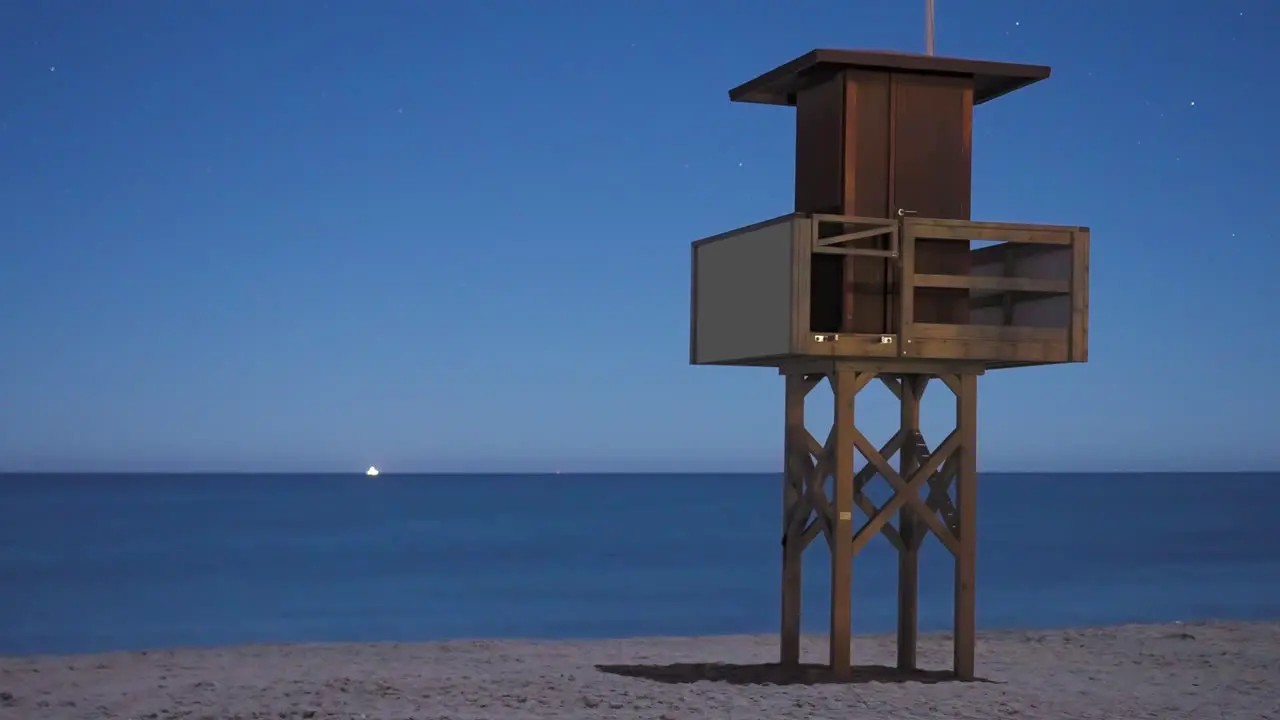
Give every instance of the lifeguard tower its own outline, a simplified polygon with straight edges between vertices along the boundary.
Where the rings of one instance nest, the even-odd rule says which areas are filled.
[[[955,558],[954,672],[961,680],[974,678],[978,378],[992,369],[1088,361],[1089,230],[1085,227],[971,221],[971,148],[973,108],[1048,77],[1049,67],[887,52],[817,49],[730,90],[730,101],[792,106],[796,113],[795,212],[692,243],[691,364],[773,367],[785,378],[785,441],[782,550],[781,663],[799,665],[801,552],[820,534],[831,547],[830,668],[839,677],[851,673],[851,578],[853,557],[879,534],[899,551],[898,664],[904,671],[916,668],[918,555],[925,534],[933,533]],[[855,425],[856,397],[871,382],[884,383],[900,400],[900,427],[885,446],[875,448]],[[920,433],[920,397],[934,378],[956,395],[955,430],[930,449]],[[805,427],[805,396],[825,377],[834,395],[834,423],[825,441],[817,441]],[[893,487],[892,499],[877,508],[863,490],[877,475]],[[866,460],[855,474],[855,452]]]

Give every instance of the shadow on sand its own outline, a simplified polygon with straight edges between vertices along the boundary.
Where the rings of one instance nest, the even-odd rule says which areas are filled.
[[[703,681],[720,682],[737,685],[767,684],[780,685],[851,684],[876,683],[903,683],[910,682],[930,684],[945,682],[960,682],[951,671],[927,670],[901,670],[893,667],[874,665],[856,666],[851,677],[839,678],[833,675],[827,666],[812,664],[788,667],[777,664],[763,664],[741,665],[717,663],[678,663],[663,665],[596,665],[600,672],[670,684],[685,684]],[[992,682],[982,678],[971,682]]]

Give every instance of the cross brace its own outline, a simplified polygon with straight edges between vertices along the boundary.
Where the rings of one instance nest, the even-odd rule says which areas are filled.
[[[925,537],[932,533],[955,559],[954,671],[961,680],[974,678],[975,605],[976,425],[977,374],[901,374],[837,365],[823,372],[805,371],[786,372],[786,429],[784,459],[781,660],[784,665],[799,664],[801,556],[820,532],[831,550],[831,609],[829,666],[836,675],[851,674],[851,596],[853,559],[876,535],[883,535],[899,553],[898,666],[905,670],[915,670],[918,620],[918,555]],[[901,401],[900,428],[884,446],[877,449],[855,426],[855,401],[859,392],[878,379]],[[935,377],[948,387],[956,396],[956,427],[932,452],[920,431],[920,402],[929,381]],[[824,443],[819,443],[805,427],[805,398],[825,378],[831,386],[835,407],[833,423]],[[878,508],[863,491],[878,476],[895,491],[890,499]],[[865,465],[854,473],[855,451],[865,459]],[[853,526],[855,508],[865,518],[856,531]],[[826,492],[827,478],[833,481],[830,495]],[[897,469],[888,461],[897,454]]]

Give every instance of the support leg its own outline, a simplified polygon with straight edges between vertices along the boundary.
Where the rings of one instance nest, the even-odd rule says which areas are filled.
[[[958,546],[955,559],[954,604],[954,669],[958,679],[971,680],[975,674],[976,604],[975,582],[976,576],[977,408],[977,375],[967,374],[957,378],[960,392],[956,393],[956,431],[960,438],[958,467],[956,477],[956,510],[958,521]]]
[[[899,552],[897,655],[898,669],[913,670],[917,668],[919,572],[919,549],[924,536],[924,528],[913,507],[903,507],[899,512],[899,530],[902,546]],[[899,472],[903,478],[910,478],[916,471],[919,461],[919,449],[917,445],[920,419],[920,401],[928,376],[903,375],[901,379],[900,429],[906,439],[899,452]]]
[[[781,644],[780,661],[782,665],[799,665],[800,652],[802,553],[804,548],[801,538],[804,525],[795,521],[793,516],[804,503],[802,492],[808,468],[808,452],[805,442],[805,397],[810,386],[801,375],[786,375],[783,500],[783,531],[781,619]]]
[[[859,374],[852,371],[838,370],[829,375],[835,402],[833,424],[832,458],[830,465],[832,471],[831,562],[830,666],[835,676],[846,677],[851,674],[851,638],[853,537],[852,516],[854,497],[854,401],[859,388]]]

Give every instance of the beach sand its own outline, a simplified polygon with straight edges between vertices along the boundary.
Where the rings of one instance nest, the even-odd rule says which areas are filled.
[[[647,718],[690,720],[697,718],[1093,718],[1182,720],[1196,718],[1280,719],[1280,623],[1190,623],[1161,626],[1130,626],[1080,630],[983,633],[978,644],[978,682],[958,683],[925,673],[910,682],[883,668],[864,667],[852,682],[833,683],[816,669],[785,678],[769,665],[777,657],[777,637],[646,638],[581,642],[480,641],[408,644],[254,646],[119,653],[85,656],[0,659],[0,719],[145,718],[366,719]],[[855,637],[856,663],[892,665],[892,637]],[[922,638],[921,666],[943,668],[950,664],[950,638],[944,634]],[[805,637],[804,660],[818,662],[825,656],[825,637]]]

